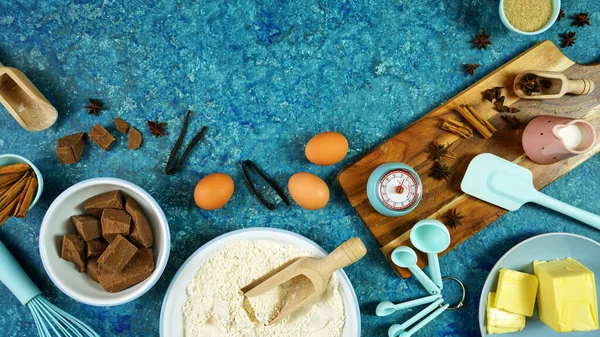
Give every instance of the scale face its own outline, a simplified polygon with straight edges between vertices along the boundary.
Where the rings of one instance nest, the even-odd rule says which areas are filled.
[[[367,186],[367,195],[372,206],[380,213],[387,216],[399,216],[407,214],[415,208],[420,201],[422,196],[422,183],[419,176],[412,168],[405,164],[401,163],[387,163],[378,167],[370,176]]]

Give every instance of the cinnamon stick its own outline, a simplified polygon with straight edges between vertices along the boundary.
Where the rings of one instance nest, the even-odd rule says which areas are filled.
[[[15,182],[20,178],[22,177],[24,173],[20,172],[16,172],[18,173],[12,173],[4,175],[0,175],[0,188],[3,188],[10,185]]]
[[[469,109],[465,106],[460,106],[455,109],[458,113],[466,119],[483,137],[487,139],[491,138],[493,134],[496,130],[492,127],[492,129],[488,128],[488,125],[491,126],[491,124],[487,123],[482,117],[478,115],[475,109]]]
[[[13,213],[18,201],[18,198],[15,198],[12,202],[7,205],[4,209],[0,210],[0,226],[10,218],[10,217]]]
[[[26,183],[30,173],[27,173],[13,185],[11,187],[6,193],[0,201],[0,210],[3,210],[16,199],[18,202],[18,197],[24,189]]]
[[[14,217],[15,216],[19,209],[19,208],[23,201],[25,197],[27,190],[29,183],[30,185],[31,177],[30,177],[26,179],[24,188],[23,189],[20,193],[16,199],[18,200],[15,208],[13,214]]]
[[[14,216],[17,218],[24,218],[27,214],[30,206],[34,198],[37,188],[38,184],[36,176],[32,175],[29,179],[28,184],[24,191],[23,190],[22,195],[24,195],[23,200],[20,201],[15,211]]]
[[[489,130],[493,133],[492,134],[496,132],[498,130],[487,120],[482,118],[472,106],[466,105],[466,107],[477,119],[479,121]]]
[[[0,166],[0,175],[4,174],[15,173],[25,172],[31,168],[28,164],[24,163],[16,163],[18,164],[13,164],[4,166]]]
[[[441,128],[447,131],[455,133],[464,138],[470,139],[473,138],[473,132],[471,128],[465,124],[455,120],[449,119],[445,119],[442,125],[441,124]]]

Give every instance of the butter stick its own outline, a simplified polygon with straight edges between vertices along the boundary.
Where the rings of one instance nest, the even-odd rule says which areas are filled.
[[[24,196],[23,200],[19,203],[14,216],[17,218],[24,218],[27,214],[35,195],[38,184],[37,179],[34,175],[29,178],[28,184],[22,193]]]
[[[29,174],[27,173],[16,182],[6,193],[0,201],[0,210],[3,210],[9,205],[13,202],[13,200],[17,199],[23,190],[27,181]]]
[[[4,166],[0,166],[0,173],[1,175],[13,173],[19,173],[24,172],[30,169],[31,168],[28,164],[24,163],[18,163],[16,164],[8,165]]]

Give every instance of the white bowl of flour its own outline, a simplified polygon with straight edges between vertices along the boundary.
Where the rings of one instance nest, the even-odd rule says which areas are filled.
[[[359,337],[361,332],[360,311],[353,287],[343,271],[335,272],[326,291],[313,305],[308,306],[281,322],[272,326],[263,325],[282,303],[285,296],[285,289],[277,288],[267,294],[248,300],[240,294],[239,289],[252,281],[293,258],[310,255],[324,257],[327,253],[315,243],[297,234],[285,230],[266,228],[247,228],[222,235],[199,248],[181,267],[173,279],[164,298],[160,320],[160,335],[166,337],[225,337],[229,336],[292,337]]]

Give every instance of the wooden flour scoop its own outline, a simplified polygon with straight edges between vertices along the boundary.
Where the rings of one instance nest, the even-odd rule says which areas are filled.
[[[339,246],[325,258],[301,258],[272,275],[267,275],[265,279],[260,279],[253,283],[243,288],[242,291],[246,297],[254,297],[262,294],[288,281],[292,280],[292,284],[286,296],[283,306],[276,317],[267,324],[270,325],[276,323],[300,308],[323,293],[326,289],[333,272],[345,267],[361,259],[367,252],[366,248],[360,239],[356,237],[350,239]]]
[[[15,68],[5,67],[0,62],[0,102],[25,130],[36,132],[44,130],[53,125],[57,118],[57,111],[47,100],[37,88],[27,77],[24,73]]]

